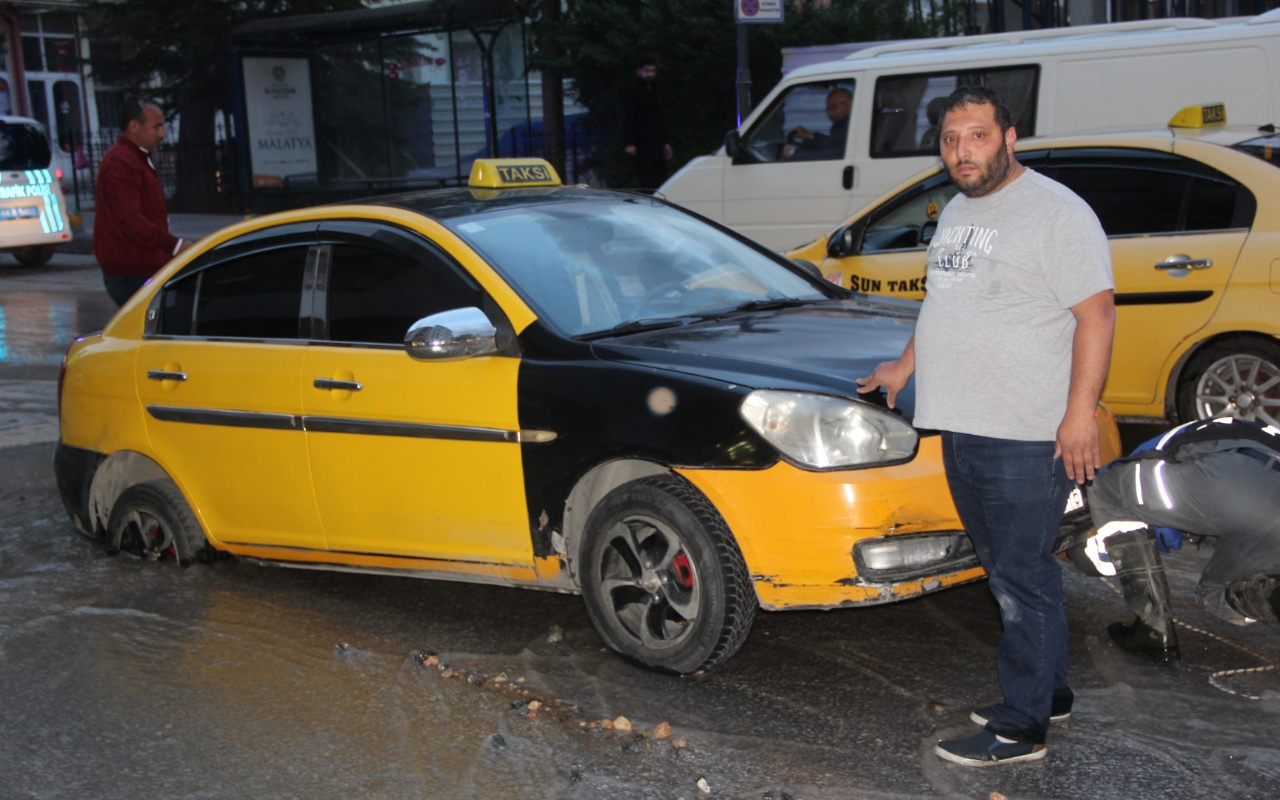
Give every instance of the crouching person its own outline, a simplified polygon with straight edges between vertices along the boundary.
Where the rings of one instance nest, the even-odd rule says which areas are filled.
[[[1087,493],[1096,535],[1073,550],[1073,562],[1119,579],[1127,605],[1137,615],[1131,623],[1112,623],[1107,632],[1120,648],[1161,662],[1180,658],[1177,634],[1172,621],[1170,593],[1160,554],[1160,544],[1180,544],[1181,532],[1209,539],[1214,551],[1198,583],[1197,598],[1212,614],[1238,625],[1280,618],[1280,428],[1226,418],[1187,423],[1138,447],[1132,454],[1114,462],[1096,476]]]

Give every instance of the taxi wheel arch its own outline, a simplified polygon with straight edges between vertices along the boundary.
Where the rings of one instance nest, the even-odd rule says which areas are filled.
[[[195,562],[209,560],[211,549],[191,508],[176,485],[168,479],[134,485],[125,490],[113,505],[106,529],[107,548],[113,552],[125,549],[149,559],[172,557],[185,567]]]
[[[136,451],[122,450],[110,454],[98,465],[91,479],[87,507],[89,532],[105,538],[108,523],[112,509],[119,497],[132,486],[143,483],[170,480],[168,473],[152,459]]]
[[[759,605],[744,560],[725,522],[708,499],[684,479],[671,473],[640,478],[612,489],[592,510],[585,526],[580,565],[581,590],[593,624],[609,646],[628,660],[656,671],[685,674],[711,668],[734,654],[747,638]]]
[[[1259,337],[1236,336],[1216,340],[1206,344],[1189,357],[1180,373],[1175,396],[1177,421],[1183,422],[1228,413],[1263,422],[1275,422],[1280,410],[1274,403],[1280,392],[1280,385],[1273,383],[1280,375],[1280,346],[1274,341]],[[1254,390],[1266,391],[1270,400],[1262,407],[1262,398],[1252,397],[1250,406],[1241,413],[1232,402],[1232,398]]]

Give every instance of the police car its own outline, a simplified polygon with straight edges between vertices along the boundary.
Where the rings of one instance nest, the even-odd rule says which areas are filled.
[[[1165,128],[1019,140],[1016,146],[1018,161],[1068,186],[1092,206],[1110,240],[1116,286],[1117,324],[1112,362],[1102,401],[1122,419],[1187,421],[1225,415],[1280,425],[1280,263],[1275,242],[1280,233],[1280,140],[1274,126],[1226,125],[1227,108],[1215,104],[1182,109]],[[957,191],[939,165],[904,183],[825,236],[789,255],[816,262],[830,279],[855,290],[903,298],[921,299],[925,290],[925,251],[942,208]]]
[[[52,166],[52,152],[44,126],[35,120],[23,117],[0,116],[0,251],[10,252],[21,265],[29,267],[41,266],[49,261],[53,254],[55,245],[68,243],[72,237],[61,182],[61,170]]]
[[[914,326],[917,303],[850,294],[766,249],[652,196],[562,186],[545,161],[481,161],[474,166],[469,186],[282,213],[240,223],[205,239],[159,272],[100,332],[74,342],[65,357],[60,389],[61,436],[55,468],[64,504],[77,526],[109,548],[187,564],[222,554],[288,565],[501,584],[580,593],[603,640],[626,658],[653,669],[687,674],[728,659],[744,641],[758,609],[829,608],[893,602],[982,577],[945,486],[938,436],[913,428],[910,390],[889,410],[880,396],[858,396],[854,380],[901,351]],[[1108,459],[1120,453],[1115,423],[1103,410],[1099,420]]]

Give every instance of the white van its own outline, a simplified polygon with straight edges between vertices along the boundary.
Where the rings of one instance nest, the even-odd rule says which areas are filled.
[[[1019,137],[1161,122],[1188,105],[1225,103],[1235,119],[1280,122],[1280,9],[1255,17],[1218,20],[1180,18],[901,42],[862,49],[838,61],[801,67],[786,75],[715,154],[692,160],[660,188],[663,196],[782,251],[823,235],[885,191],[939,160],[932,108],[959,85],[985,84],[1008,99]],[[828,99],[836,109],[849,95],[853,98],[848,124],[836,126],[837,137],[824,137],[834,126],[827,113]]]
[[[52,167],[52,150],[43,125],[34,119],[12,116],[0,116],[0,251],[11,252],[20,264],[30,267],[40,266],[49,261],[56,245],[71,242],[71,232],[58,169]]]

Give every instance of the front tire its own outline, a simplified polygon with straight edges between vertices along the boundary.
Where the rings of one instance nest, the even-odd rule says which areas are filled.
[[[21,247],[12,251],[15,258],[22,266],[32,268],[42,266],[50,261],[54,253],[53,245]]]
[[[212,551],[193,512],[177,487],[168,480],[134,485],[121,494],[112,508],[106,531],[108,550],[113,553],[124,550],[149,560],[175,559],[184,567],[198,561],[211,561]]]
[[[725,522],[709,501],[688,482],[671,474],[639,479],[614,489],[593,509],[587,521],[582,559],[582,591],[591,620],[608,646],[633,663],[658,671],[685,674],[712,668],[732,655],[744,644],[759,606],[743,559]]]
[[[1280,424],[1280,347],[1268,342],[1239,340],[1231,340],[1206,347],[1191,359],[1180,382],[1177,399],[1177,413],[1181,422],[1225,416],[1274,425]]]

